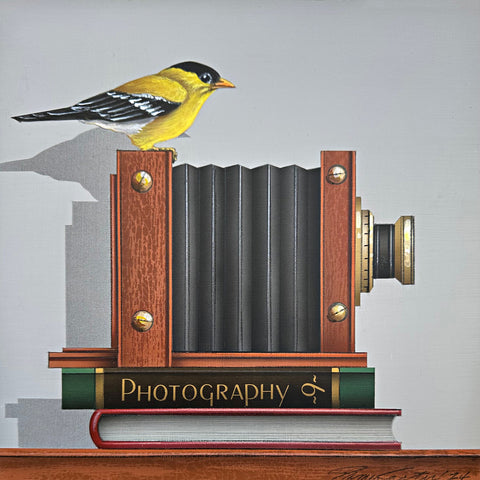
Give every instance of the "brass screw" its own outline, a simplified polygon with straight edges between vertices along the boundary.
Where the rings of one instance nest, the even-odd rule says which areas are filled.
[[[152,326],[154,321],[153,317],[149,312],[145,311],[137,311],[133,316],[131,321],[132,327],[136,330],[140,332],[145,332],[149,330]]]
[[[348,307],[342,303],[338,302],[331,304],[328,309],[327,318],[332,322],[340,322],[346,319],[348,315]]]
[[[143,170],[141,170],[134,173],[132,177],[131,184],[136,191],[140,193],[144,193],[150,190],[153,184],[153,180],[150,174]]]
[[[333,184],[338,185],[342,183],[346,180],[347,176],[347,173],[345,168],[341,165],[333,165],[328,170],[326,178],[329,183]]]

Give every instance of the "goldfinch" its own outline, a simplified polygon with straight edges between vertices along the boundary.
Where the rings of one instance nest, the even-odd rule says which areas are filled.
[[[125,133],[136,147],[142,150],[153,150],[155,144],[177,137],[185,132],[192,124],[207,98],[218,88],[235,87],[232,83],[220,77],[217,71],[205,65],[191,61],[176,64],[157,73],[128,82],[118,87],[79,102],[70,107],[18,116],[12,118],[20,122],[46,121],[51,120],[77,120],[117,132]]]

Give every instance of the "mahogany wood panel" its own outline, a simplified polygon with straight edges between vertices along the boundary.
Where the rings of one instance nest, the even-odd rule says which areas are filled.
[[[117,312],[118,300],[117,296],[118,290],[117,263],[116,259],[118,255],[117,240],[116,231],[117,233],[117,207],[116,203],[117,195],[117,182],[116,175],[110,175],[110,218],[111,256],[111,347],[118,350],[118,310]]]
[[[274,353],[186,353],[172,352],[172,367],[217,367],[221,368],[230,367],[303,367],[307,366],[318,367],[367,367],[367,353],[349,353],[341,354],[329,353],[325,354],[309,353],[300,354],[294,353],[286,353],[282,354]],[[109,368],[117,366],[117,350],[108,348],[102,349],[65,349],[61,352],[49,353],[49,368]]]
[[[463,480],[480,478],[480,450],[396,451],[367,452],[357,451],[339,451],[211,450],[205,451],[191,450],[139,451],[117,450],[52,450],[0,449],[0,478],[6,478],[10,480],[42,478],[57,480],[77,478],[88,479],[94,478],[135,480],[192,478],[201,479],[284,479],[375,480],[385,479],[394,480],[424,479],[433,480]]]
[[[98,368],[117,367],[117,350],[110,348],[63,348],[63,352],[49,352],[49,368]]]
[[[320,302],[321,322],[321,352],[355,352],[354,321],[355,312],[354,293],[354,280],[355,188],[355,152],[343,151],[324,151],[321,155],[321,227],[320,240],[321,244],[320,269],[321,298]],[[338,302],[343,303],[348,309],[348,315],[346,319],[340,322],[331,322],[327,317],[329,306]],[[345,181],[340,184],[332,184],[327,181],[328,170],[335,165],[341,165],[346,169],[347,175]]]
[[[340,354],[292,353],[185,353],[174,352],[172,358],[172,366],[177,367],[303,367],[307,366],[318,367],[367,367],[367,353],[361,353]]]
[[[119,151],[117,159],[117,235],[116,239],[117,247],[118,305],[118,345],[119,351],[118,366],[131,367],[144,367],[167,366],[171,365],[171,284],[171,207],[172,151]],[[139,310],[145,310],[152,314],[154,319],[153,326],[147,332],[138,332],[131,327],[132,316]],[[141,194],[132,188],[132,175],[141,170],[148,172],[153,180],[153,188]]]

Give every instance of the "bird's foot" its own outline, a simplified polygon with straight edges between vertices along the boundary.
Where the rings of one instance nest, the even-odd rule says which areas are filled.
[[[174,163],[177,159],[177,152],[175,148],[169,147],[153,147],[147,151],[167,151],[172,153],[172,163]]]

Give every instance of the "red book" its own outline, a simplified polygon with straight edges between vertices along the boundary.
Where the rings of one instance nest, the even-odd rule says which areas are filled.
[[[198,448],[221,449],[227,448],[258,449],[292,449],[397,450],[402,447],[393,435],[392,427],[393,419],[401,414],[401,410],[379,409],[197,409],[113,409],[95,410],[90,422],[90,431],[93,442],[100,448],[123,449],[147,449]]]

